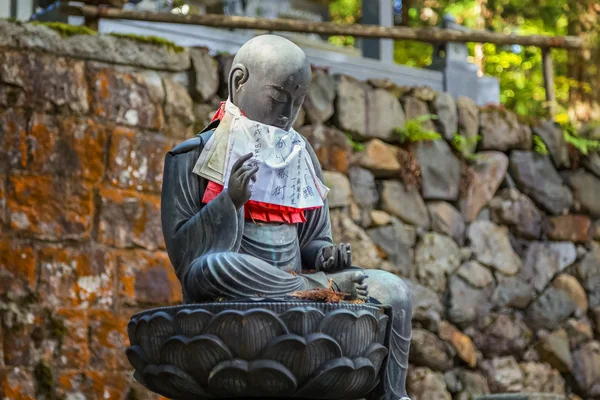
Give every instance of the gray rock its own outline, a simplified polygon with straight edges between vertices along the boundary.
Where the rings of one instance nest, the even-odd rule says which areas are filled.
[[[492,296],[491,300],[492,304],[498,308],[508,307],[520,309],[526,308],[536,296],[536,293],[533,287],[517,277],[507,277],[498,273],[497,278],[498,284]]]
[[[435,200],[456,200],[458,196],[461,173],[461,166],[459,161],[452,152],[448,144],[443,140],[436,140],[432,141],[424,141],[418,142],[414,148],[414,153],[419,163],[421,172],[421,191],[424,199]]]
[[[354,223],[348,215],[341,210],[332,210],[331,215],[331,226],[333,240],[337,243],[350,243],[352,248],[352,254],[353,264],[366,269],[370,269],[377,268],[381,260],[378,254],[377,248],[365,231]]]
[[[396,139],[394,131],[395,128],[403,128],[405,123],[405,116],[399,101],[389,91],[382,89],[373,89],[367,91],[367,119],[368,123],[366,136],[370,138],[378,138],[387,141],[393,141]]]
[[[494,283],[494,279],[493,275],[490,270],[485,267],[476,261],[468,261],[461,265],[457,272],[457,275],[462,278],[472,286],[476,288],[484,288]]]
[[[475,221],[469,227],[467,231],[467,235],[470,241],[473,252],[477,260],[483,264],[489,266],[506,275],[514,275],[518,273],[522,266],[522,262],[511,246],[508,236],[508,231],[506,227],[502,227],[488,221]]]
[[[480,212],[493,198],[496,191],[505,177],[508,166],[508,159],[505,154],[497,152],[480,152],[472,168],[472,180],[465,193],[461,195],[459,202],[459,208],[464,217],[466,222],[471,222],[475,220]]]
[[[374,227],[379,227],[389,225],[392,223],[392,216],[385,212],[380,210],[372,210],[371,215],[371,226]]]
[[[526,151],[512,151],[510,157],[509,172],[516,182],[519,189],[547,211],[554,215],[560,215],[566,210],[570,209],[573,203],[573,196],[571,192],[564,184],[553,165],[549,157],[540,155],[534,152]]]
[[[365,150],[359,155],[358,164],[362,167],[372,172],[376,177],[385,178],[398,176],[402,167],[398,159],[399,151],[397,147],[387,144],[377,139],[373,139],[365,144]]]
[[[215,113],[216,109],[213,105],[209,104],[195,103],[193,106],[193,112],[195,117],[194,132],[199,132],[205,128],[210,122]]]
[[[190,56],[192,61],[193,71],[195,75],[195,91],[202,101],[208,101],[216,95],[220,84],[218,63],[215,59],[211,57],[207,48],[194,48],[190,50]]]
[[[416,98],[424,102],[428,103],[433,101],[438,95],[438,93],[429,87],[427,86],[418,86],[410,89],[410,94]]]
[[[334,115],[334,101],[336,94],[336,85],[335,78],[331,75],[322,70],[318,70],[313,73],[312,82],[304,102],[303,107],[306,112],[306,117],[311,124],[321,124],[329,120]]]
[[[563,132],[561,128],[555,125],[556,124],[552,121],[545,120],[538,125],[533,127],[533,133],[539,136],[545,144],[554,163],[557,168],[566,168],[570,167],[570,163],[568,146],[564,138]]]
[[[531,199],[517,190],[512,188],[507,188],[501,190],[497,195],[490,203],[491,220],[499,224],[507,225],[512,233],[517,236],[527,239],[537,239],[541,236],[542,228],[542,216],[541,214]]]
[[[571,173],[566,173],[565,175],[567,184],[573,192],[574,197],[576,201],[580,206],[583,211],[595,218],[600,217],[600,201],[598,201],[598,195],[600,192],[600,178],[581,170]]]
[[[413,299],[412,303],[413,309],[412,318],[414,322],[418,322],[427,329],[431,331],[438,331],[441,320],[441,316],[444,312],[444,308],[439,297],[435,292],[412,280],[406,279],[406,281]]]
[[[556,370],[551,368],[547,363],[524,362],[520,364],[524,379],[523,382],[523,392],[530,393],[541,393],[537,395],[530,395],[529,400],[565,400],[565,383],[560,373]],[[549,394],[554,393],[554,395]]]
[[[353,166],[348,171],[352,193],[352,197],[355,203],[359,208],[358,212],[359,216],[360,226],[367,227],[372,224],[372,212],[379,200],[379,196],[376,185],[374,175],[369,171],[363,168],[357,166]]]
[[[335,118],[336,126],[344,132],[348,132],[357,138],[365,138],[367,133],[367,121],[366,92],[363,84],[355,79],[345,76],[337,76],[337,90],[335,104]]]
[[[297,131],[303,135],[312,147],[323,169],[340,172],[344,174],[348,172],[352,150],[351,146],[345,134],[337,129],[318,124],[316,125],[305,125]]]
[[[418,366],[427,367],[436,371],[443,371],[447,370],[453,366],[453,357],[454,355],[449,346],[434,334],[425,330],[417,328],[413,330],[409,355],[410,362]]]
[[[323,171],[324,184],[330,189],[330,191],[327,196],[329,208],[345,207],[350,204],[352,193],[350,182],[344,174],[338,172],[328,171]]]
[[[527,132],[523,130],[517,119],[516,115],[512,112],[498,109],[481,110],[480,117],[480,133],[482,137],[481,144],[481,149],[488,150],[507,151],[513,149],[527,149],[527,141],[532,139],[530,133],[528,138]]]
[[[588,294],[589,306],[591,308],[595,308],[600,307],[600,245],[594,245],[589,253],[587,253],[583,259],[576,265],[575,274],[579,281],[586,290]]]
[[[467,143],[466,155],[472,154],[476,149],[477,145],[477,141],[476,139],[479,133],[479,110],[474,101],[467,97],[461,96],[456,100],[458,125],[458,133],[467,139]]]
[[[451,322],[459,326],[463,326],[473,322],[478,318],[486,314],[491,307],[489,300],[494,289],[493,284],[485,288],[476,288],[472,286],[463,279],[455,275],[449,279],[448,288],[448,308],[447,312],[448,318]]]
[[[419,117],[424,116],[431,115],[431,113],[427,104],[427,103],[412,96],[405,96],[401,100],[404,110],[406,120],[413,120]],[[424,129],[432,131],[435,131],[435,126],[432,120],[429,119],[422,122],[421,124]]]
[[[436,124],[438,127],[438,131],[441,132],[444,139],[450,141],[458,131],[458,125],[457,106],[452,95],[446,92],[438,94],[433,102],[433,108],[435,113],[438,117]]]
[[[542,295],[535,300],[527,307],[526,312],[527,317],[526,321],[530,327],[536,331],[540,329],[544,329],[552,331],[569,318],[576,310],[577,306],[569,296],[563,291],[550,286],[544,291]]]
[[[565,292],[576,305],[577,309],[576,315],[586,315],[588,311],[589,305],[588,299],[585,290],[579,282],[574,276],[567,274],[560,274],[553,280],[552,285],[554,287]]]
[[[220,83],[219,90],[218,94],[219,98],[226,99],[228,96],[228,77],[233,63],[234,55],[226,53],[222,53],[215,57],[217,61],[220,79]]]
[[[598,152],[593,152],[588,154],[588,155],[583,157],[583,165],[587,170],[591,172],[598,177],[600,177],[600,153]]]
[[[521,317],[517,314],[510,315],[493,313],[480,319],[477,324],[477,329],[469,329],[467,332],[472,338],[477,348],[484,354],[486,358],[492,358],[502,356],[514,356],[520,358],[527,348],[531,343],[533,339],[533,334]]]
[[[596,341],[593,341],[586,344],[572,354],[574,363],[573,374],[578,385],[583,394],[593,398],[597,398],[600,397],[600,342]]]
[[[459,371],[456,369],[455,369],[444,372],[444,380],[446,384],[447,390],[454,394],[460,392],[463,387],[458,375]]]
[[[416,368],[409,368],[407,379],[407,388],[408,394],[412,399],[419,400],[452,400],[452,396],[447,390],[443,374],[439,372],[434,372],[427,368],[423,367],[418,367]]]
[[[396,218],[392,217],[392,221],[391,225],[368,229],[367,233],[378,247],[387,255],[387,259],[398,266],[405,272],[412,266],[413,260],[413,250],[416,240],[416,231],[414,227],[404,224]]]
[[[413,188],[409,189],[401,182],[396,180],[388,180],[381,183],[380,191],[381,209],[392,215],[396,216],[406,223],[420,227],[428,230],[430,226],[430,217],[426,206],[422,198],[417,190]]]
[[[512,392],[518,392],[522,390],[523,386],[523,375],[519,366],[514,357],[511,356],[507,357],[495,358],[491,360],[485,360],[482,364],[482,368],[487,376],[489,387],[493,393]]]
[[[433,202],[428,202],[427,206],[431,220],[431,229],[436,232],[452,237],[456,243],[462,246],[464,242],[465,232],[466,227],[462,215],[449,203],[441,201],[435,201]]]
[[[415,261],[418,279],[421,284],[437,292],[442,293],[446,290],[446,281],[447,277],[454,273],[461,263],[461,258],[460,249],[450,237],[434,233],[428,233],[422,237],[415,250]]]
[[[471,371],[464,369],[466,370],[461,370],[458,374],[462,385],[462,389],[456,398],[458,400],[471,400],[474,395],[486,394],[491,393],[486,379],[481,373],[475,371]]]
[[[184,71],[190,69],[190,57],[188,49],[174,50],[165,45],[159,45],[137,41],[133,39],[119,38],[109,35],[76,35],[63,38],[55,31],[43,25],[21,24],[16,24],[0,20],[0,44],[12,48],[23,51],[33,51],[78,59],[91,60],[115,64],[128,65],[153,70]]]
[[[520,272],[519,277],[526,282],[530,283],[538,292],[542,292],[556,274],[560,272],[576,261],[577,251],[575,245],[570,242],[532,242],[526,252],[524,265]]]
[[[193,134],[193,125],[195,121],[195,117],[193,105],[193,101],[189,95],[187,90],[181,85],[169,79],[164,79],[165,97],[164,113],[167,133],[174,137],[183,138],[190,138]]]
[[[573,350],[579,348],[583,344],[593,340],[594,334],[592,323],[588,318],[578,319],[571,318],[565,323],[564,328],[566,332],[569,344],[570,349]]]
[[[566,330],[561,328],[553,332],[542,337],[540,341],[535,346],[541,358],[541,360],[546,362],[561,372],[566,373],[572,370],[573,364],[572,355],[570,350],[569,339]]]

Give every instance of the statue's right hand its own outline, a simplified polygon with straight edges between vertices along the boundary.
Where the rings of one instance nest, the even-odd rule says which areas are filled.
[[[249,184],[251,180],[256,182],[256,174],[260,168],[256,165],[253,166],[246,162],[252,158],[253,153],[248,153],[237,160],[233,165],[228,183],[228,187],[227,191],[234,204],[236,209],[240,209],[251,197],[251,189]]]

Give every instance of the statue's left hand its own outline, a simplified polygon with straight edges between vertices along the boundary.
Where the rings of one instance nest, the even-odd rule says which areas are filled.
[[[342,244],[325,247],[320,251],[317,260],[317,271],[329,272],[341,270],[351,267],[352,263],[351,250],[350,244],[346,244],[342,243]]]

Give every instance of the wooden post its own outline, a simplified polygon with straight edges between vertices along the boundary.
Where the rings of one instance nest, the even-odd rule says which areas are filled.
[[[546,99],[548,106],[548,116],[550,120],[554,121],[556,114],[556,99],[554,87],[553,65],[551,53],[551,49],[546,47],[542,48],[543,70],[544,81],[544,85],[546,93]]]

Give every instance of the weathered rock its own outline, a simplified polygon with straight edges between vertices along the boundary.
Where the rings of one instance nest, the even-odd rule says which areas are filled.
[[[388,225],[392,223],[392,216],[385,212],[380,210],[372,210],[371,212],[371,216],[372,226],[375,227],[379,227]]]
[[[398,159],[398,149],[377,139],[373,139],[366,143],[364,152],[360,156],[358,162],[360,166],[371,171],[376,177],[387,177],[398,176],[401,168],[401,165]]]
[[[190,51],[190,56],[195,76],[195,94],[197,94],[200,100],[207,102],[214,96],[216,95],[220,85],[218,62],[210,56],[208,48],[192,48]]]
[[[536,296],[535,288],[515,276],[507,277],[498,273],[497,280],[498,284],[492,296],[491,301],[493,305],[499,308],[508,307],[523,309],[527,307]]]
[[[580,389],[585,395],[592,397],[600,396],[600,342],[596,341],[592,341],[584,345],[578,350],[573,353],[573,374]]]
[[[485,360],[482,364],[482,368],[487,376],[489,387],[493,393],[512,392],[518,392],[522,390],[524,377],[518,364],[514,358],[511,356],[509,357],[495,358],[491,360]]]
[[[569,338],[566,331],[561,328],[545,336],[536,344],[536,348],[541,357],[542,360],[550,364],[554,368],[563,373],[566,373],[572,370],[573,365],[573,361],[569,343]]]
[[[398,267],[402,274],[406,276],[409,273],[413,263],[413,257],[414,253],[412,249],[416,241],[416,232],[414,227],[406,225],[401,222],[397,219],[392,217],[391,225],[368,229],[367,233],[376,245],[381,253],[385,254],[384,258],[390,261]]]
[[[195,120],[195,115],[193,109],[193,101],[189,95],[187,89],[178,83],[168,79],[164,79],[165,97],[164,113],[165,117],[165,132],[170,136],[180,138],[188,138],[194,135],[193,126]]]
[[[555,330],[560,324],[568,319],[576,310],[577,306],[572,300],[566,292],[550,286],[535,300],[526,309],[527,322],[529,326],[536,331],[540,329]]]
[[[139,72],[133,72],[125,70],[113,69],[100,65],[88,64],[88,78],[91,88],[91,110],[99,117],[121,124],[160,131],[164,126],[164,116],[162,106],[165,101],[165,91],[163,85],[163,81],[158,73],[153,71]]]
[[[589,306],[587,296],[585,290],[574,276],[567,274],[560,274],[552,281],[552,286],[567,293],[571,300],[576,304],[578,312],[582,315],[586,314]]]
[[[89,314],[89,341],[91,357],[90,362],[90,367],[100,370],[106,369],[111,370],[125,369],[129,368],[127,358],[122,356],[128,345],[128,341],[126,329],[129,316],[106,310],[91,310]]]
[[[448,318],[451,322],[459,326],[471,323],[488,311],[490,307],[489,300],[493,291],[493,284],[485,288],[475,288],[459,277],[455,275],[449,279],[448,288],[449,297],[448,298],[448,308],[447,312]]]
[[[418,86],[410,88],[410,94],[416,98],[424,102],[428,103],[433,101],[438,95],[436,91],[427,86]]]
[[[408,189],[402,182],[395,180],[382,181],[380,191],[381,209],[392,215],[396,216],[406,223],[427,229],[430,227],[430,217],[425,203],[417,190],[413,188]]]
[[[454,326],[446,321],[442,321],[440,325],[440,330],[439,335],[441,339],[451,344],[459,358],[472,368],[476,368],[477,362],[478,351],[470,337],[463,333]]]
[[[545,221],[544,231],[550,240],[565,241],[569,241],[579,243],[583,243],[587,241],[591,223],[590,218],[584,215],[571,215],[567,215],[548,218]]]
[[[13,367],[0,367],[0,395],[8,399],[17,399],[30,400],[36,398],[36,387],[33,372],[25,368]]]
[[[450,237],[434,233],[427,233],[418,244],[415,251],[415,261],[419,282],[437,292],[442,293],[446,290],[446,281],[447,277],[453,274],[456,269],[460,266],[461,258],[459,248]]]
[[[480,152],[472,168],[472,180],[465,193],[461,195],[459,202],[459,208],[464,217],[466,222],[471,222],[475,220],[480,212],[493,198],[497,190],[505,176],[508,166],[508,158],[503,153],[495,152]]]
[[[530,393],[543,393],[547,396],[547,393],[555,393],[561,396],[556,396],[556,400],[564,398],[565,388],[565,384],[564,380],[558,371],[546,364],[530,362],[524,362],[519,365],[523,374],[523,392]],[[535,395],[529,398],[532,400],[538,399],[539,400],[553,400],[553,397],[538,397],[543,395]]]
[[[527,134],[522,128],[513,112],[493,108],[481,110],[480,117],[480,133],[482,137],[481,146],[482,150],[488,150],[507,151],[513,149],[528,149],[527,141],[531,142],[531,133]]]
[[[596,218],[600,217],[600,203],[598,200],[598,193],[600,193],[600,178],[581,170],[574,172],[565,174],[567,184],[572,189],[575,200],[583,212],[590,214],[592,217]]]
[[[327,197],[329,208],[347,207],[350,204],[352,193],[350,182],[346,176],[342,173],[330,171],[323,171],[324,184],[330,189]]]
[[[456,273],[467,282],[472,286],[476,288],[484,288],[493,283],[494,283],[494,278],[490,270],[485,267],[476,261],[468,261],[461,266]]]
[[[344,133],[334,128],[328,127],[321,125],[308,125],[299,129],[299,133],[304,136],[313,148],[323,169],[340,172],[346,174],[350,164],[350,157],[352,150],[347,138]]]
[[[491,393],[486,379],[480,372],[472,371],[464,369],[466,370],[461,370],[458,374],[462,385],[462,390],[455,399],[460,400],[471,400],[474,395],[485,394]]]
[[[215,57],[218,63],[219,79],[220,83],[218,93],[218,97],[225,100],[228,96],[228,80],[231,69],[235,55],[227,53],[221,53]]]
[[[568,146],[564,138],[563,132],[561,128],[555,125],[555,123],[551,121],[546,120],[540,122],[539,125],[533,127],[533,133],[539,136],[545,144],[554,163],[557,168],[566,168],[570,167],[570,163]]]
[[[538,292],[541,292],[553,278],[557,274],[576,261],[577,253],[575,246],[569,242],[557,242],[553,243],[547,242],[532,242],[528,248],[526,253],[524,266],[518,276],[526,282],[531,283]]]
[[[457,108],[458,132],[461,136],[465,137],[467,145],[465,151],[466,155],[472,154],[475,150],[477,146],[477,141],[476,139],[479,133],[479,109],[473,100],[467,97],[462,96],[457,98],[456,104]]]
[[[20,52],[5,50],[0,55],[0,65],[4,65],[0,80],[0,84],[9,85],[12,94],[6,96],[0,95],[0,106],[11,107],[27,107],[42,112],[46,111],[51,112],[69,111],[78,114],[86,114],[90,108],[88,97],[88,85],[86,81],[84,62],[61,57],[53,57],[49,55],[33,52]]]
[[[345,76],[337,76],[337,88],[335,102],[335,118],[336,126],[344,132],[348,132],[357,138],[365,138],[367,134],[367,95],[363,84],[355,79]]]
[[[389,141],[394,141],[395,137],[394,128],[403,128],[405,123],[405,117],[399,100],[386,90],[382,89],[367,90],[367,119],[368,123],[366,129],[366,136],[370,138],[377,138]]]
[[[434,372],[427,368],[421,367],[409,368],[407,380],[407,390],[410,397],[416,400],[452,400],[452,396],[447,390],[443,374],[438,372]]]
[[[462,246],[464,244],[465,230],[465,224],[462,215],[449,203],[441,201],[435,201],[433,202],[428,202],[427,206],[431,220],[431,229],[436,232],[452,237],[456,243]]]
[[[206,127],[207,127],[215,113],[216,109],[212,104],[194,103],[193,108],[195,123],[193,127],[193,132],[200,132]]]
[[[436,122],[435,120],[439,132],[441,132],[445,140],[451,141],[458,129],[458,125],[457,106],[452,95],[446,92],[438,94],[433,102],[433,106],[434,112],[438,118]]]
[[[322,70],[318,70],[313,73],[312,82],[303,104],[308,121],[313,124],[321,124],[329,120],[334,115],[334,101],[336,93],[336,85],[335,78]]]
[[[497,314],[493,313],[480,319],[476,325],[477,329],[470,329],[466,331],[472,338],[476,346],[487,358],[491,358],[501,356],[514,356],[520,358],[532,341],[533,334],[519,314]]]
[[[427,367],[436,371],[444,371],[452,367],[452,363],[453,355],[449,345],[440,340],[437,335],[425,330],[416,328],[412,331],[411,348],[409,354],[410,362],[418,366]]]
[[[421,191],[424,199],[437,200],[454,200],[458,197],[461,172],[461,166],[459,161],[452,152],[447,142],[440,140],[424,141],[418,142],[414,148],[414,152],[420,166],[421,174]]]
[[[375,245],[364,230],[355,224],[348,215],[341,210],[333,210],[331,213],[331,220],[332,234],[333,238],[336,243],[350,243],[352,248],[352,256],[354,264],[367,269],[377,268],[380,261],[377,249]]]
[[[512,233],[519,237],[527,239],[537,239],[541,236],[542,226],[542,217],[539,211],[530,198],[513,188],[507,188],[500,191],[497,195],[490,203],[490,212],[492,221],[503,225],[507,225]]]
[[[564,324],[564,328],[567,334],[568,339],[571,350],[573,350],[579,347],[583,344],[593,339],[594,335],[592,323],[588,318],[580,319],[575,319],[571,318]]]
[[[417,322],[424,326],[431,331],[438,331],[442,312],[443,314],[444,309],[439,297],[435,292],[425,287],[414,281],[406,279],[406,281],[413,298],[412,307],[413,305],[413,312],[412,317],[413,321]]]
[[[600,307],[600,246],[595,245],[590,252],[586,254],[584,258],[578,263],[575,270],[575,274],[580,282],[588,293],[589,306],[592,308]]]
[[[583,166],[589,171],[598,177],[600,177],[600,153],[596,152],[593,152],[588,154],[588,155],[583,157]]]
[[[506,275],[514,275],[518,273],[521,268],[522,264],[520,259],[513,249],[509,241],[507,229],[488,221],[475,221],[469,227],[467,231],[467,235],[474,253],[477,260],[483,264],[489,266]]]
[[[78,59],[93,60],[109,63],[127,65],[157,70],[184,71],[190,69],[190,58],[188,50],[183,48],[175,50],[167,46],[141,42],[134,39],[120,38],[109,35],[75,35],[67,37],[63,37],[57,32],[43,25],[23,24],[16,24],[5,21],[0,21],[0,37],[8,38],[7,46],[21,50],[29,50],[41,53],[48,53]]]
[[[401,99],[402,104],[404,109],[405,116],[407,121],[416,119],[419,117],[427,116],[431,114],[427,103],[412,96],[406,96]],[[425,130],[435,131],[435,126],[431,118],[426,120],[422,121],[421,125]]]
[[[0,243],[0,297],[15,298],[26,297],[34,293],[36,282],[36,260],[33,247],[27,243],[11,240],[2,240]]]
[[[551,214],[556,215],[560,215],[566,210],[570,209],[573,203],[573,196],[570,190],[566,187],[557,172],[548,156],[543,156],[535,152],[525,151],[513,151],[510,155],[510,160],[509,171],[512,177],[521,191],[530,197],[538,204]]]
[[[374,176],[371,172],[363,168],[356,166],[349,169],[349,176],[352,193],[352,197],[354,201],[360,208],[360,216],[361,226],[366,227],[371,226],[373,208],[378,204],[379,197]]]
[[[596,220],[596,222],[595,220],[590,228],[589,237],[592,240],[596,241],[600,241],[600,220]]]
[[[446,385],[448,391],[453,394],[457,393],[462,390],[462,383],[459,379],[458,372],[460,371],[457,369],[453,369],[444,372],[444,378]]]

